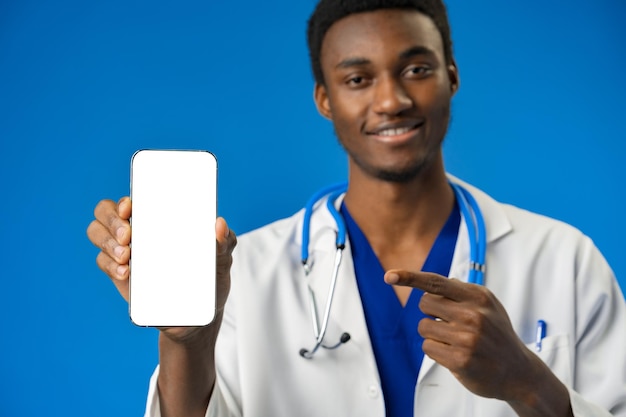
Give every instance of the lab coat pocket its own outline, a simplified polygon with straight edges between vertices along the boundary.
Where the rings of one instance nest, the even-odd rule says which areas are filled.
[[[558,334],[548,336],[542,339],[541,346],[539,350],[535,342],[525,345],[543,360],[557,377],[564,383],[570,387],[572,383],[572,367],[571,344],[569,335],[565,334]]]

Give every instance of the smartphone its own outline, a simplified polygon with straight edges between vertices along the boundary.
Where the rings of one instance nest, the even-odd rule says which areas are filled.
[[[215,316],[216,282],[216,244],[215,227],[217,204],[217,161],[213,154],[205,151],[159,150],[140,150],[133,155],[131,162],[131,198],[132,204],[129,312],[131,320],[135,325],[152,327],[203,326],[209,324]]]

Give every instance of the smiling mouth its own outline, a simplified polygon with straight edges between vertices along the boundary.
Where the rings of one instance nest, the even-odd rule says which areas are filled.
[[[383,128],[379,129],[369,132],[369,135],[373,136],[385,142],[403,142],[409,140],[418,132],[420,128],[424,123],[422,122],[410,125],[390,127]]]
[[[395,136],[404,134],[409,132],[414,129],[418,126],[413,126],[413,127],[391,128],[382,130],[374,133],[375,135],[380,136]]]

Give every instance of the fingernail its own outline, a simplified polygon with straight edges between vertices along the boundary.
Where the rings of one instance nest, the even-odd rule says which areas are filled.
[[[226,238],[228,238],[230,233],[230,229],[228,227],[225,229],[224,236]]]
[[[124,252],[124,248],[121,246],[117,246],[114,248],[114,252],[115,256],[119,259],[122,256]]]
[[[126,265],[121,265],[117,267],[117,273],[120,278],[124,276],[128,268]]]
[[[119,227],[116,231],[116,235],[118,239],[121,239],[124,235],[125,231],[124,227]]]
[[[394,284],[398,282],[400,278],[398,274],[396,273],[389,273],[386,275],[386,279],[387,283],[392,284]]]

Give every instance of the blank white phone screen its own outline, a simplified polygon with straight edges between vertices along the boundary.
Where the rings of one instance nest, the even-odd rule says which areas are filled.
[[[201,326],[209,324],[214,319],[215,307],[216,240],[215,235],[217,172],[217,161],[211,153],[202,151],[143,150],[133,154],[131,166],[131,194],[132,206],[131,227],[130,296],[129,310],[132,322],[140,326]]]

